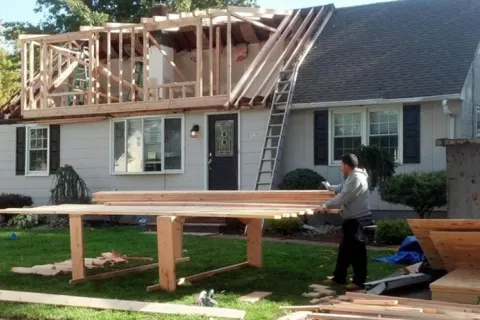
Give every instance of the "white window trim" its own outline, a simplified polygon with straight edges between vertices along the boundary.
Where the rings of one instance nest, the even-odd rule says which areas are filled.
[[[367,122],[369,111],[397,111],[399,115],[398,120],[398,156],[396,160],[397,163],[402,164],[403,162],[403,110],[401,106],[397,107],[378,107],[355,107],[339,108],[329,109],[328,146],[329,144],[329,166],[340,166],[342,161],[335,161],[333,158],[334,151],[333,134],[333,117],[335,114],[350,113],[361,113],[361,145],[368,145],[369,137],[369,125]]]
[[[110,175],[115,176],[125,176],[148,175],[158,175],[181,174],[185,174],[185,136],[186,138],[185,129],[185,118],[183,114],[177,114],[175,115],[161,115],[143,116],[120,118],[111,119],[110,124],[110,152],[109,159]],[[114,123],[128,120],[139,119],[147,119],[150,118],[175,119],[181,119],[181,152],[182,150],[181,159],[181,169],[171,170],[164,170],[160,172],[115,172],[114,145],[114,141],[115,137],[114,132]],[[165,156],[164,147],[163,145],[162,160],[162,168],[165,163],[164,158]],[[127,135],[127,131],[125,129],[125,135]],[[142,158],[143,156],[143,146],[142,149]],[[161,129],[164,130],[164,125]],[[161,123],[164,124],[164,121]],[[142,130],[143,133],[143,127]]]
[[[46,125],[30,125],[25,127],[25,176],[34,177],[40,177],[38,176],[44,177],[50,175],[50,126]],[[33,129],[47,129],[47,162],[45,171],[29,171],[30,165],[30,131]]]

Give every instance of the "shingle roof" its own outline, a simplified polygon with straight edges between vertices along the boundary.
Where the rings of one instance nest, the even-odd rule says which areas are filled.
[[[429,96],[460,93],[467,75],[480,39],[480,0],[405,0],[337,9],[304,61],[299,71],[293,99],[293,103],[304,103],[371,99],[382,98],[387,99]]]

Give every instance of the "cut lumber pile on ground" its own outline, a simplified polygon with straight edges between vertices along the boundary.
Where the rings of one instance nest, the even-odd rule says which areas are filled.
[[[252,303],[257,302],[272,294],[272,292],[266,292],[256,291],[249,294],[243,296],[239,298],[240,301],[245,302],[250,302]]]
[[[429,262],[433,269],[446,270],[450,273],[429,285],[432,292],[432,299],[441,301],[478,304],[480,295],[480,259],[478,259],[478,252],[480,252],[480,220],[458,219],[432,219],[428,220],[418,219],[407,220],[413,232],[417,238]]]
[[[162,314],[193,315],[198,316],[222,318],[235,319],[244,319],[246,311],[224,308],[204,307],[165,303],[158,303],[134,301],[82,297],[26,292],[0,290],[0,301],[44,304],[60,306],[81,307],[108,310],[116,310],[134,312],[138,312]]]
[[[315,304],[326,302],[333,298],[334,295],[336,295],[336,292],[329,287],[323,285],[313,284],[308,287],[313,290],[313,292],[303,293],[302,297],[306,297],[313,298],[310,302],[310,303]]]
[[[340,296],[327,302],[315,305],[301,306],[281,307],[282,311],[291,312],[278,320],[283,320],[330,319],[347,319],[370,320],[376,320],[380,318],[400,320],[433,320],[474,319],[480,319],[480,306],[441,302],[435,301],[402,298],[396,297],[371,295],[360,293],[353,293],[347,292],[345,296]]]
[[[67,274],[72,272],[72,263],[70,259],[62,262],[57,262],[52,264],[38,265],[31,267],[13,267],[11,272],[23,274],[33,274],[47,276],[53,276]],[[94,269],[109,266],[124,264],[130,260],[153,261],[153,259],[148,257],[128,257],[124,255],[123,256],[113,250],[112,252],[108,252],[102,253],[100,257],[94,258],[84,258],[86,269]]]

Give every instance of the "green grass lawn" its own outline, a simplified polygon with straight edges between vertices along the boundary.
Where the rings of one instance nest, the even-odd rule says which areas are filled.
[[[221,274],[189,286],[179,287],[175,293],[159,292],[146,293],[146,286],[158,283],[158,275],[157,270],[96,282],[74,285],[68,285],[70,275],[51,277],[15,274],[11,272],[11,267],[51,263],[69,259],[69,235],[67,230],[54,230],[16,231],[18,240],[8,240],[12,230],[0,229],[0,289],[120,299],[193,304],[200,291],[213,288],[220,307],[243,309],[247,311],[247,318],[252,320],[275,319],[280,314],[278,306],[305,304],[310,300],[302,297],[302,293],[309,291],[308,285],[320,282],[331,274],[336,258],[336,248],[300,244],[265,242],[264,247],[264,266],[263,270],[245,269]],[[232,264],[245,261],[246,244],[244,240],[221,239],[206,237],[185,236],[184,248],[188,251],[184,255],[192,258],[190,262],[179,264],[177,270],[177,276],[185,276]],[[121,312],[115,311],[98,311],[90,309],[0,302],[0,318],[17,319],[73,319],[77,320],[110,319],[169,319],[173,320],[204,319],[200,317],[193,317]],[[85,229],[85,257],[97,257],[102,252],[114,250],[132,256],[144,256],[157,257],[156,235],[142,234],[139,229],[133,228]],[[382,256],[389,253],[376,251],[369,253],[369,274],[371,280],[383,277],[398,269],[398,266],[373,262],[372,256]],[[238,297],[254,291],[270,291],[274,293],[265,300],[253,304],[239,302]],[[128,268],[136,264],[129,262]]]

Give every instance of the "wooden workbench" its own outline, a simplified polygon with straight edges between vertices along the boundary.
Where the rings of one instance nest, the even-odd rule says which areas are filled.
[[[104,204],[43,206],[34,208],[8,209],[0,210],[0,214],[29,214],[52,215],[60,214],[69,216],[72,269],[72,284],[92,280],[106,279],[133,272],[139,272],[159,267],[159,284],[148,286],[147,291],[160,290],[176,291],[177,283],[190,282],[210,277],[215,274],[247,267],[262,268],[262,220],[287,218],[307,214],[312,214],[319,209],[322,203],[333,196],[333,193],[322,191],[292,192],[299,197],[286,196],[286,191],[277,192],[273,191],[251,192],[236,191],[222,192],[191,192],[123,192],[94,194],[93,201]],[[107,216],[109,215],[131,215],[156,216],[157,226],[158,263],[86,277],[84,261],[83,216]],[[247,261],[242,263],[178,279],[176,275],[176,263],[188,260],[183,255],[183,223],[187,217],[225,217],[238,219],[247,225]],[[338,210],[331,210],[330,213],[338,213]],[[223,197],[231,201],[222,201]]]

